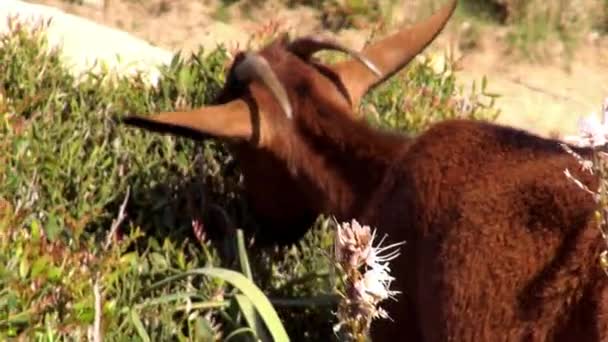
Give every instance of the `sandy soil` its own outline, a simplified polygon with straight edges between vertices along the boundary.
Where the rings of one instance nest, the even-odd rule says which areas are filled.
[[[489,91],[503,95],[497,102],[503,113],[499,118],[499,122],[530,130],[543,135],[554,133],[569,134],[575,131],[577,118],[599,108],[604,98],[608,96],[607,49],[604,39],[586,40],[577,51],[569,69],[564,68],[560,61],[538,64],[516,60],[504,54],[504,32],[499,28],[486,28],[474,49],[465,51],[458,50],[458,42],[462,37],[462,19],[454,20],[429,50],[451,48],[460,59],[460,82],[467,87],[474,80],[479,81],[484,74],[488,77]],[[222,41],[230,47],[244,46],[252,33],[273,29],[288,30],[296,34],[307,34],[322,30],[319,13],[311,8],[299,6],[287,8],[274,1],[242,1],[226,7],[227,0],[105,0],[105,5],[75,5],[62,0],[30,0],[30,2],[47,4],[112,27],[123,29],[160,47],[174,51],[191,51],[202,45],[211,48]],[[355,48],[361,48],[370,33],[372,27],[363,25],[358,29],[343,30],[334,36]],[[422,11],[417,7],[424,2],[403,1],[395,10],[394,22],[413,23]]]

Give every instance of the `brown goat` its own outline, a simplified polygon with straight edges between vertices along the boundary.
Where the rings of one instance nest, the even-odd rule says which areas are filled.
[[[392,241],[406,241],[402,255],[393,262],[394,288],[403,292],[398,301],[385,304],[394,321],[377,321],[372,327],[372,339],[380,341],[532,341],[608,340],[606,279],[596,260],[603,242],[592,221],[595,202],[562,174],[566,168],[592,188],[598,181],[580,170],[576,161],[562,150],[557,140],[546,139],[512,128],[477,121],[452,120],[437,124],[416,138],[380,131],[365,124],[355,113],[361,98],[371,89],[400,70],[438,35],[456,7],[456,0],[452,0],[433,16],[409,29],[401,30],[365,48],[360,54],[325,39],[306,37],[289,42],[284,36],[256,53],[242,53],[236,56],[224,88],[215,105],[190,111],[126,117],[123,122],[150,130],[197,138],[215,137],[229,142],[240,164],[250,202],[263,225],[262,236],[273,242],[297,241],[321,212],[345,221],[354,218],[387,233]],[[342,50],[354,58],[331,66],[309,60],[312,54],[323,49]],[[589,150],[573,148],[586,156]]]

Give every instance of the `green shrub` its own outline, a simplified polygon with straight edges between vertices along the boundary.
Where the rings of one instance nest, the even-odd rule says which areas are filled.
[[[224,82],[226,54],[221,48],[204,57],[202,49],[186,59],[176,56],[171,64],[163,68],[158,87],[148,87],[141,77],[120,77],[104,71],[78,80],[63,67],[58,51],[48,49],[43,27],[31,30],[12,21],[12,31],[0,37],[0,185],[0,338],[21,336],[30,339],[84,339],[95,317],[94,280],[98,280],[103,300],[101,326],[107,340],[121,340],[149,336],[151,340],[220,338],[231,335],[244,338],[252,334],[251,322],[238,291],[224,279],[186,273],[205,267],[225,267],[249,273],[238,253],[235,236],[225,236],[223,244],[213,245],[203,235],[213,233],[210,205],[222,209],[238,227],[246,228],[253,223],[242,195],[241,174],[222,143],[211,141],[196,143],[186,139],[147,133],[117,125],[115,118],[128,113],[141,113],[208,104]],[[297,246],[259,251],[251,267],[252,280],[263,290],[275,307],[293,340],[328,340],[334,320],[333,280],[327,255],[334,239],[325,219],[321,218]],[[436,73],[428,61],[414,65],[367,97],[363,108],[369,113],[382,113],[371,120],[376,124],[416,133],[431,123],[450,117],[490,118],[495,114],[491,104],[482,108],[476,90],[465,99],[460,97],[452,71]],[[123,239],[105,241],[111,226],[115,225],[126,197],[125,214],[117,234]],[[192,234],[194,219],[204,222],[204,234]]]
[[[492,18],[508,25],[507,43],[511,53],[532,60],[540,61],[565,55],[567,61],[572,57],[577,45],[586,34],[595,29],[605,32],[607,26],[608,10],[607,1],[585,0],[574,1],[558,0],[466,0],[463,5],[470,15]]]
[[[309,6],[319,10],[321,22],[324,28],[329,30],[336,31],[348,28],[357,27],[363,27],[375,22],[389,20],[393,10],[398,3],[398,0],[332,0],[328,1],[308,0],[287,0],[285,4],[289,6],[300,5]]]

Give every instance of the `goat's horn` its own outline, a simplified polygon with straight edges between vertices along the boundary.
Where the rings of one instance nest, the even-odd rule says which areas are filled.
[[[383,75],[373,62],[360,53],[349,48],[329,38],[316,36],[306,36],[295,40],[288,45],[288,50],[297,55],[301,58],[307,60],[315,53],[322,50],[333,50],[345,53],[351,56],[379,77]]]
[[[429,18],[412,27],[401,30],[375,43],[369,45],[362,51],[362,55],[376,65],[381,70],[381,76],[377,76],[364,67],[356,60],[350,60],[334,64],[331,68],[339,76],[351,99],[353,106],[357,106],[360,100],[367,92],[393,75],[405,66],[419,53],[432,42],[444,27],[456,8],[458,0],[452,0]]]
[[[292,109],[285,89],[268,63],[263,57],[255,53],[247,52],[242,62],[237,65],[234,70],[234,74],[237,79],[242,82],[248,82],[255,80],[265,85],[271,92],[280,105],[285,114],[288,119],[292,119]]]
[[[165,112],[147,116],[133,115],[121,119],[122,123],[155,132],[162,133],[167,133],[197,139],[202,138],[213,137],[243,139],[249,139],[253,134],[253,128],[251,114],[248,105],[242,100],[237,99],[225,104],[205,107],[188,111],[172,112]]]

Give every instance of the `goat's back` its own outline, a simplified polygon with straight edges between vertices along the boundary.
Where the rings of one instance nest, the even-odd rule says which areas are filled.
[[[604,323],[607,308],[601,306],[605,277],[596,261],[603,241],[591,218],[595,205],[591,196],[574,185],[563,173],[566,168],[593,189],[598,184],[587,172],[581,172],[576,160],[565,152],[556,140],[545,139],[511,128],[479,122],[454,120],[437,124],[413,142],[385,180],[362,219],[379,227],[394,240],[405,240],[404,253],[394,264],[397,285],[404,293],[399,303],[391,303],[388,308],[400,322],[405,315],[412,325],[410,338],[427,341],[452,340],[458,341],[531,340],[564,340],[566,333],[579,332],[594,341],[606,335]],[[396,329],[394,322],[379,322],[375,328],[378,340],[390,337],[381,333]],[[423,323],[418,325],[414,315]]]

